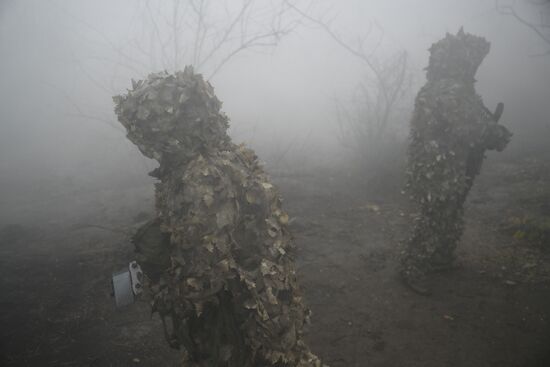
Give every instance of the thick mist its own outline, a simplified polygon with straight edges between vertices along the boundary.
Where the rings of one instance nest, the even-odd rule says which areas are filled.
[[[3,181],[72,177],[79,180],[113,179],[143,171],[138,153],[124,138],[124,131],[113,116],[111,96],[129,87],[131,78],[139,79],[156,70],[137,70],[126,66],[127,62],[118,52],[129,39],[139,38],[139,5],[134,2],[108,2],[78,3],[67,1],[12,1],[4,4],[1,10],[2,95],[1,176]],[[545,47],[529,29],[510,18],[497,13],[493,1],[432,1],[414,5],[406,1],[346,1],[334,3],[320,1],[313,3],[311,14],[322,14],[343,40],[352,43],[359,37],[367,37],[366,45],[383,58],[400,49],[409,54],[409,69],[413,82],[406,101],[411,107],[415,91],[424,81],[423,68],[427,65],[428,47],[446,32],[456,32],[461,25],[467,31],[487,37],[493,48],[478,73],[478,89],[489,107],[501,101],[505,104],[504,122],[516,133],[513,150],[528,150],[531,144],[545,144],[538,140],[547,127],[549,78],[547,57],[532,57]],[[335,163],[346,158],[345,150],[335,138],[337,129],[334,99],[348,99],[358,80],[370,72],[352,55],[335,42],[319,27],[302,20],[303,24],[282,39],[277,48],[244,51],[231,60],[211,80],[231,120],[233,136],[259,150],[263,159],[282,161],[281,155],[299,154],[311,164],[318,160]],[[407,116],[399,126],[406,136]],[[525,5],[523,11],[533,11]]]
[[[180,355],[168,347],[158,314],[151,317],[150,300],[145,297],[126,310],[116,310],[110,292],[111,275],[136,257],[131,239],[142,224],[155,218],[155,184],[160,181],[148,175],[160,162],[146,158],[126,136],[126,131],[115,115],[113,97],[127,93],[135,82],[152,73],[181,71],[189,63],[211,83],[230,121],[229,134],[235,144],[244,143],[255,151],[268,176],[262,187],[279,189],[290,233],[294,236],[297,276],[306,305],[313,311],[311,329],[306,339],[313,352],[332,367],[355,366],[548,366],[550,334],[550,160],[550,4],[542,0],[291,0],[94,0],[0,0],[0,266],[3,270],[0,283],[0,366],[80,366],[179,365]],[[434,296],[424,298],[402,284],[398,274],[403,248],[419,218],[418,210],[405,193],[409,137],[417,93],[425,83],[431,44],[461,30],[487,39],[492,47],[477,72],[475,88],[491,113],[501,101],[505,107],[500,121],[513,135],[504,152],[488,151],[463,208],[464,232],[456,249],[457,267],[435,277]],[[237,18],[245,6],[245,19]]]

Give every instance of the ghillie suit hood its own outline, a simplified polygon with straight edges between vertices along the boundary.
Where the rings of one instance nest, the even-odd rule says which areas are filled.
[[[475,75],[479,66],[490,50],[490,43],[484,38],[467,33],[461,28],[456,35],[447,33],[445,38],[433,44],[429,49],[430,53],[429,66],[426,68],[428,81],[433,81],[449,78],[471,83],[475,82]]]
[[[220,111],[221,103],[214,94],[213,89],[209,82],[203,80],[201,74],[194,74],[192,67],[187,66],[183,72],[177,72],[173,75],[166,72],[150,74],[146,80],[132,81],[133,87],[127,94],[119,96],[113,98],[116,105],[115,111],[121,123],[127,130],[127,137],[135,144],[145,156],[160,161],[167,157],[182,159],[195,157],[199,154],[222,148],[230,143],[230,139],[226,132],[229,126],[227,116]]]

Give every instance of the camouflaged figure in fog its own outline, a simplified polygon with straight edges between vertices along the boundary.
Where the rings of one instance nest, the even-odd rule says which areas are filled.
[[[234,145],[227,134],[228,119],[220,110],[221,105],[209,83],[188,66],[184,72],[151,74],[146,80],[135,83],[126,95],[115,97],[116,113],[128,132],[127,136],[148,157],[157,160],[161,165],[150,174],[160,180],[156,185],[156,220],[141,228],[135,238],[139,262],[153,281],[153,310],[162,317],[167,339],[174,348],[183,347],[183,366],[254,367],[258,366],[303,367],[322,366],[321,362],[304,343],[302,333],[310,312],[305,306],[297,284],[290,235],[287,230],[288,216],[281,208],[280,196],[260,166],[254,152],[241,145]]]
[[[476,71],[490,49],[490,44],[484,38],[465,33],[462,29],[455,35],[449,34],[430,48],[430,58],[427,70],[427,82],[417,95],[411,126],[406,190],[419,209],[412,235],[408,241],[402,260],[401,274],[408,285],[420,293],[428,293],[427,275],[435,271],[448,269],[453,265],[455,249],[463,231],[463,206],[474,179],[479,173],[486,150],[503,151],[511,136],[510,132],[498,123],[503,107],[500,103],[494,113],[488,110],[474,88]]]

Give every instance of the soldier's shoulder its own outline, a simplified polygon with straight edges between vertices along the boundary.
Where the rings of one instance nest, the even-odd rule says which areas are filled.
[[[199,155],[190,162],[188,166],[188,170],[204,170],[208,167],[215,168],[240,168],[260,165],[258,158],[254,151],[243,144],[236,145],[234,144],[229,144],[221,149],[214,151],[208,152]]]
[[[183,174],[183,181],[191,185],[196,185],[213,184],[222,182],[225,185],[239,185],[249,177],[264,173],[254,152],[243,145],[235,145],[231,144],[223,149],[199,155],[192,160],[187,166]]]

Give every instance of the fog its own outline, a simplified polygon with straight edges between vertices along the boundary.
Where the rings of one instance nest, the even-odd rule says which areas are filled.
[[[315,197],[315,210],[337,207],[337,191],[369,202],[368,211],[381,205],[373,195],[385,187],[398,197],[402,186],[406,146],[415,95],[424,83],[430,46],[448,33],[455,34],[462,26],[466,32],[485,37],[491,44],[491,50],[478,71],[476,89],[490,110],[503,101],[504,113],[500,121],[515,135],[503,153],[488,153],[487,168],[532,159],[547,162],[550,157],[550,45],[529,26],[498,10],[496,4],[512,5],[521,17],[534,23],[550,20],[548,2],[476,0],[340,0],[301,0],[294,3],[307,17],[289,8],[280,21],[289,29],[273,46],[250,47],[236,53],[217,69],[238,43],[238,37],[221,45],[219,53],[196,69],[208,78],[230,119],[230,135],[236,143],[243,142],[255,150],[275,182],[280,185],[293,218],[307,217],[309,212],[301,207],[301,186],[312,189],[305,197]],[[127,217],[152,209],[154,179],[147,175],[158,163],[144,157],[126,137],[126,132],[116,119],[112,97],[132,87],[132,80],[144,79],[152,72],[181,70],[189,62],[195,35],[193,26],[184,22],[176,33],[170,28],[174,2],[122,0],[73,1],[69,0],[0,0],[0,227],[13,224],[35,226],[82,222],[81,216],[94,221],[110,217],[122,206]],[[355,48],[362,39],[365,53],[382,66],[389,65],[396,55],[406,54],[406,84],[392,111],[386,138],[381,144],[363,153],[342,135],[341,111],[354,112],[353,97],[360,83],[376,80],[372,70],[313,20],[320,20],[345,44]],[[221,1],[207,10],[215,21],[211,25],[223,31],[225,14],[239,13],[241,1]],[[258,12],[252,13],[251,32],[263,28],[282,1],[261,0]],[[181,51],[172,49],[173,35],[180,34]],[[484,185],[497,176],[486,176],[479,192],[492,191]],[[320,344],[327,343],[322,333],[312,339]],[[316,177],[331,177],[315,188]],[[446,365],[444,356],[435,355],[434,360]],[[548,22],[542,30],[549,40]],[[409,217],[397,210],[396,219]],[[395,244],[406,235],[391,237]],[[358,357],[352,365],[364,366]]]
[[[27,180],[49,175],[87,177],[130,174],[141,168],[139,154],[124,138],[123,130],[117,123],[113,112],[111,96],[130,86],[130,78],[139,79],[156,70],[143,70],[141,75],[125,68],[117,49],[125,46],[126,41],[143,36],[138,33],[140,4],[133,2],[5,1],[1,11],[2,94],[0,99],[2,115],[1,158],[2,181],[21,175]],[[529,28],[495,11],[495,2],[490,1],[424,1],[413,4],[407,1],[366,1],[315,2],[311,14],[329,15],[332,27],[348,42],[367,34],[370,25],[375,24],[366,43],[372,49],[381,38],[382,45],[375,51],[383,57],[397,50],[406,50],[410,56],[409,66],[414,82],[408,101],[411,106],[415,91],[424,81],[423,68],[427,65],[428,47],[447,32],[455,32],[463,25],[468,32],[485,36],[492,43],[492,49],[479,71],[477,88],[489,107],[502,100],[505,105],[504,119],[516,135],[512,149],[528,149],[524,145],[540,143],[523,137],[525,131],[547,125],[549,76],[549,58],[531,56],[544,50],[544,45]],[[334,99],[338,97],[345,100],[361,77],[369,72],[359,61],[336,43],[321,28],[305,22],[284,38],[277,48],[244,51],[231,60],[211,81],[230,118],[234,137],[264,151],[264,161],[277,154],[277,147],[264,144],[286,146],[291,142],[290,150],[337,158],[344,154],[335,137],[336,129]],[[534,11],[533,7],[524,6],[523,12]],[[401,127],[406,131],[408,122],[404,120]]]

